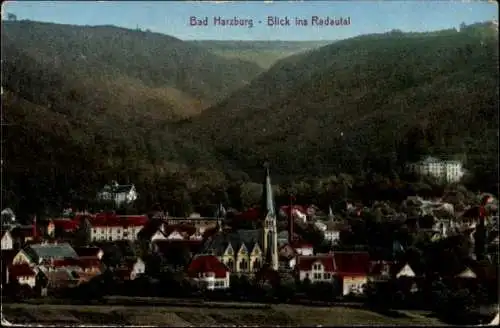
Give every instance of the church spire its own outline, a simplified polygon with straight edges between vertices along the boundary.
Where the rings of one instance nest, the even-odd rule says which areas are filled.
[[[269,170],[269,166],[266,162],[264,166],[265,170],[265,177],[263,187],[261,210],[262,216],[264,220],[263,233],[263,250],[267,257],[266,262],[270,265],[273,270],[278,270],[279,265],[278,260],[277,231],[275,206]]]
[[[266,162],[264,165],[265,174],[263,186],[263,190],[261,202],[261,211],[263,216],[268,216],[275,217],[275,206],[271,181],[269,170],[269,163]]]

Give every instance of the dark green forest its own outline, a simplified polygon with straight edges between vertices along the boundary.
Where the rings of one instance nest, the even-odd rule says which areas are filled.
[[[498,64],[497,33],[487,24],[476,24],[463,29],[426,33],[391,33],[358,37],[334,43],[310,52],[285,58],[263,73],[257,65],[245,61],[220,57],[202,48],[162,34],[111,27],[84,27],[21,21],[2,23],[2,65],[4,93],[2,97],[2,139],[3,145],[2,204],[11,207],[21,215],[57,211],[69,203],[84,207],[104,183],[115,180],[125,183],[135,183],[140,193],[139,211],[157,203],[180,212],[186,212],[194,206],[222,202],[237,208],[252,205],[258,192],[262,161],[270,161],[279,196],[292,191],[309,195],[302,200],[327,204],[342,196],[347,184],[352,197],[360,197],[367,192],[362,185],[366,182],[408,190],[401,164],[428,154],[444,157],[463,156],[472,174],[468,181],[471,188],[496,192],[498,165]]]

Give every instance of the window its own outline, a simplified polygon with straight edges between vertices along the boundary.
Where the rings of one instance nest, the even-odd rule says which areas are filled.
[[[327,280],[331,279],[331,274],[329,273],[324,273],[323,276],[324,279]]]
[[[321,273],[314,273],[313,276],[314,279],[317,280],[321,279],[322,276]]]
[[[240,261],[239,266],[240,270],[247,270],[248,268],[248,262],[244,259]]]
[[[233,260],[229,259],[228,261],[227,259],[226,265],[227,265],[229,269],[233,270],[234,268],[234,264]]]
[[[318,271],[322,269],[322,265],[318,263],[317,263],[313,265],[313,270]]]
[[[259,259],[255,259],[255,261],[253,263],[253,269],[255,270],[259,270],[261,266],[260,260]]]

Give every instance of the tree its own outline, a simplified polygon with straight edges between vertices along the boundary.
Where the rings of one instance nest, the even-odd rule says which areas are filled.
[[[75,241],[77,245],[82,246],[86,246],[90,245],[92,240],[91,237],[91,231],[92,227],[89,221],[88,217],[81,217],[78,229],[75,234]]]
[[[114,269],[120,265],[122,261],[123,257],[123,255],[121,251],[115,244],[107,246],[104,250],[104,254],[102,258],[102,262],[106,265],[106,267],[110,269]]]

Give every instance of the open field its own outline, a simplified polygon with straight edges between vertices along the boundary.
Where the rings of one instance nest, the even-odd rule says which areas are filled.
[[[151,325],[185,327],[215,325],[219,326],[234,325],[274,325],[285,326],[336,325],[443,325],[435,319],[411,313],[402,316],[392,317],[380,314],[367,310],[339,306],[333,307],[311,307],[281,304],[257,308],[219,308],[211,307],[203,308],[199,307],[175,306],[122,306],[54,305],[4,304],[2,309],[5,317],[13,323],[68,324]]]

